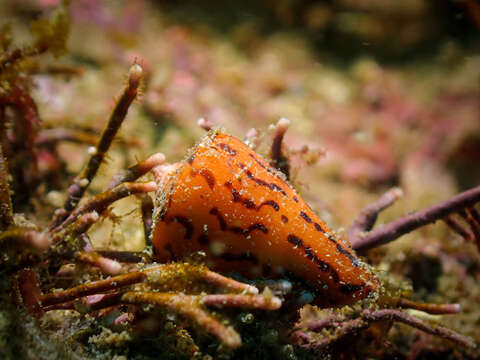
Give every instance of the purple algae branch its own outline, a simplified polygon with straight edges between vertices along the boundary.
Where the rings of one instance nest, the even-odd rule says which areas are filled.
[[[374,203],[364,208],[360,214],[354,221],[349,233],[349,239],[354,250],[362,252],[388,243],[395,240],[401,236],[428,224],[434,223],[438,220],[448,219],[449,216],[455,213],[463,214],[463,217],[467,217],[475,236],[479,225],[476,219],[478,214],[476,210],[472,208],[476,203],[480,202],[480,185],[474,188],[432,206],[403,216],[389,223],[371,231],[368,231],[372,228],[378,213],[393,203],[398,197],[391,190]],[[478,246],[480,243],[479,239],[476,239]]]

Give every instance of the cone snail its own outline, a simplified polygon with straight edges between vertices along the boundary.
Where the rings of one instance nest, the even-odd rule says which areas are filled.
[[[370,268],[358,259],[347,242],[335,236],[303,200],[281,174],[239,139],[217,130],[210,131],[190,153],[187,158],[173,167],[168,175],[163,177],[156,198],[152,239],[157,259],[162,262],[175,261],[201,250],[207,254],[206,266],[217,271],[236,271],[248,277],[276,277],[290,274],[302,280],[312,287],[323,306],[336,306],[353,303],[373,293],[378,286],[376,278]]]

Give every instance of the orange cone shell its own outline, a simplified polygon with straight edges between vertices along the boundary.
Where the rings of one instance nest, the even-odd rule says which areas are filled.
[[[321,298],[319,303],[330,306],[352,303],[366,296],[375,290],[377,283],[370,269],[357,258],[350,247],[335,236],[283,178],[281,174],[273,168],[239,139],[217,131],[209,133],[194,149],[192,153],[160,187],[157,198],[152,239],[158,261],[164,262],[181,259],[202,249],[207,255],[207,266],[218,271],[237,271],[249,277],[278,276],[287,273],[305,281],[314,288]]]

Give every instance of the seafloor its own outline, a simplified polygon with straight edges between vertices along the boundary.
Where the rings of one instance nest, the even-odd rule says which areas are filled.
[[[480,184],[480,5],[475,1],[424,0],[394,1],[270,1],[256,2],[134,1],[73,1],[70,5],[71,26],[66,52],[61,57],[41,56],[36,59],[37,72],[31,76],[33,93],[43,126],[83,129],[100,132],[123,85],[126,72],[134,60],[147,71],[140,98],[133,104],[106,161],[89,190],[92,194],[104,188],[114,173],[155,152],[163,152],[171,162],[181,159],[204,132],[196,123],[201,117],[241,138],[252,128],[257,128],[263,141],[258,150],[266,155],[272,131],[269,126],[283,117],[292,122],[284,140],[291,159],[291,182],[323,220],[338,232],[345,231],[361,209],[392,187],[402,187],[405,196],[380,216],[377,226],[410,212],[445,199]],[[127,328],[107,327],[106,321],[71,311],[51,311],[39,321],[30,319],[4,296],[0,308],[0,359],[152,359],[156,358],[241,359],[365,358],[374,359],[479,359],[476,353],[404,325],[394,324],[388,333],[360,350],[350,351],[338,348],[307,350],[291,345],[281,336],[283,324],[271,314],[256,314],[252,323],[243,321],[247,312],[229,310],[228,317],[239,330],[245,345],[234,352],[227,351],[200,329],[178,329],[176,335],[142,335]],[[415,301],[435,303],[460,303],[463,311],[453,315],[417,315],[471,337],[480,345],[480,252],[473,242],[466,242],[441,222],[421,229],[367,253],[377,272]],[[124,250],[141,250],[145,244],[137,200],[120,200],[89,234],[96,247]],[[29,219],[44,223],[54,207],[62,205],[69,181],[88,157],[88,145],[66,142],[58,144],[58,154],[67,166],[56,173],[58,188],[41,188],[42,199],[20,210]],[[13,42],[19,46],[30,43],[29,22],[51,13],[56,1],[27,0],[9,1],[0,1],[0,26],[10,23]],[[308,305],[301,312],[304,319],[321,317],[322,311]],[[176,326],[167,318],[165,326]]]

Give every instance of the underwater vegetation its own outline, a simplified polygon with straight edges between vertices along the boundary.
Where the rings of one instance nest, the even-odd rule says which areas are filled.
[[[480,252],[479,174],[474,165],[480,148],[478,84],[472,84],[471,72],[480,59],[474,54],[457,73],[450,60],[441,59],[441,75],[451,74],[459,83],[431,80],[428,106],[413,97],[398,73],[369,59],[359,61],[349,71],[358,83],[350,84],[334,71],[320,68],[306,46],[293,46],[291,38],[258,39],[260,52],[249,56],[235,50],[220,36],[168,19],[156,4],[144,2],[111,3],[85,1],[55,4],[28,2],[4,5],[13,18],[0,29],[0,354],[1,358],[230,359],[257,358],[301,359],[430,358],[478,359]],[[28,31],[16,19],[30,16],[35,15]],[[351,224],[347,230],[331,230],[341,224]],[[464,50],[447,48],[447,57]],[[99,28],[109,36],[94,39]],[[89,22],[93,33],[77,25]],[[122,22],[111,20],[120,13]]]

